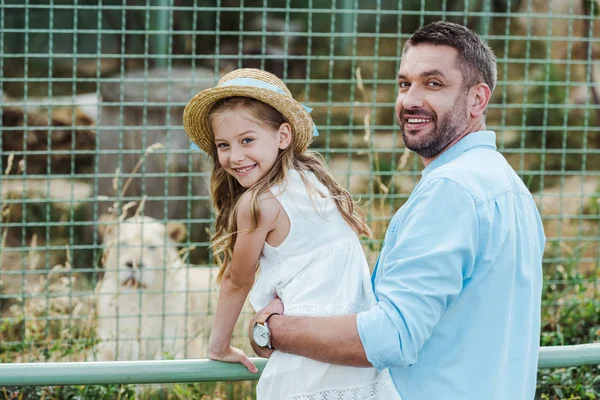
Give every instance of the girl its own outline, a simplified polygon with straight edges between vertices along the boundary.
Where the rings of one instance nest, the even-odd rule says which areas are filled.
[[[191,139],[213,159],[211,194],[216,214],[216,227],[212,244],[220,269],[218,277],[221,284],[214,325],[209,342],[209,357],[216,360],[241,363],[254,373],[258,369],[243,352],[229,344],[233,330],[248,294],[254,310],[260,310],[276,296],[281,298],[287,315],[321,316],[357,313],[375,305],[367,264],[358,235],[370,235],[364,217],[346,190],[334,180],[321,159],[306,151],[316,130],[307,109],[295,100],[284,83],[272,74],[256,69],[240,69],[225,75],[215,87],[198,93],[188,104],[184,112],[184,126]],[[388,371],[331,365],[298,356],[274,351],[257,385],[257,399],[399,399]],[[268,343],[259,343],[260,337],[254,336],[256,343],[266,347]],[[256,274],[260,262],[260,274]]]

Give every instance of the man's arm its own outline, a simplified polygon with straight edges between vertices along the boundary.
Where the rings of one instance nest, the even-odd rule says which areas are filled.
[[[472,195],[456,182],[445,178],[437,178],[423,184],[406,205],[401,217],[390,230],[384,241],[384,252],[379,261],[376,288],[378,302],[376,306],[358,315],[357,326],[368,360],[377,368],[406,368],[418,361],[420,350],[430,338],[444,314],[460,295],[465,281],[471,276],[477,255],[481,235],[478,211]],[[459,324],[463,321],[454,321]]]
[[[271,333],[273,347],[284,352],[296,354],[320,361],[336,364],[358,367],[372,367],[366,357],[356,326],[356,314],[350,315],[327,317],[302,317],[273,315],[269,319],[268,326]],[[258,347],[251,338],[252,345],[257,355],[263,357],[270,357],[271,350]],[[252,327],[256,319],[271,313],[272,304],[259,313],[251,323]]]

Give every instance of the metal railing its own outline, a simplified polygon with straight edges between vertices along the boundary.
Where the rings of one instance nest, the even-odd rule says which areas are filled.
[[[98,362],[34,363],[12,364],[0,364],[0,386],[50,386],[73,385],[135,384],[231,381],[257,380],[265,367],[267,360],[260,358],[251,358],[259,370],[258,374],[251,373],[241,365],[208,360],[162,360],[140,361]],[[540,349],[539,368],[550,368],[600,364],[600,344],[587,344],[585,345],[544,347]]]

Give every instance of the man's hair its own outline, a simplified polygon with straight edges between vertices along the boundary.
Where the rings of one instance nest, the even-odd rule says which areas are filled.
[[[469,29],[461,25],[445,21],[438,21],[429,24],[417,30],[404,45],[403,51],[403,55],[412,47],[421,44],[443,45],[451,47],[458,51],[458,55],[456,61],[457,68],[462,72],[463,80],[463,85],[469,88],[479,83],[483,82],[487,84],[493,93],[496,83],[497,75],[496,58],[491,48],[475,33]]]

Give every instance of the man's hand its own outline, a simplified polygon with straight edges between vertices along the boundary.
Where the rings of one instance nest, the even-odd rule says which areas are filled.
[[[257,320],[262,317],[265,317],[270,314],[277,313],[283,315],[284,309],[283,304],[280,298],[276,297],[275,299],[270,302],[267,306],[255,314],[255,315],[250,322],[248,335],[252,347],[255,352],[259,357],[268,358],[275,350],[261,347],[256,344],[253,339],[252,332],[254,326]]]

